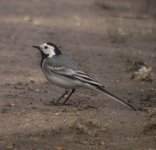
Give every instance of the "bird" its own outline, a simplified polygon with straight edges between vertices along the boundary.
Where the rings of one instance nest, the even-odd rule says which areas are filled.
[[[130,109],[132,110],[136,110],[135,108],[131,106],[131,105],[115,95],[110,92],[100,83],[96,81],[86,73],[82,71],[81,70],[79,66],[70,58],[62,54],[62,51],[54,43],[49,42],[45,43],[44,43],[37,46],[31,46],[34,48],[40,51],[41,57],[40,66],[43,73],[46,79],[51,83],[57,86],[61,87],[65,89],[64,93],[59,97],[55,103],[56,105],[59,104],[62,99],[65,99],[62,103],[62,105],[66,104],[66,103],[74,92],[79,88],[85,88],[93,90],[97,92],[101,92],[101,93],[105,94],[116,101],[124,105]]]

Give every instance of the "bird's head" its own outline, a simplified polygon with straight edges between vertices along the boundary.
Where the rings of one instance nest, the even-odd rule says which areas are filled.
[[[61,55],[62,54],[58,47],[54,44],[52,43],[44,43],[38,46],[33,46],[33,47],[38,49],[41,53],[42,56],[47,57],[52,57],[57,55]]]

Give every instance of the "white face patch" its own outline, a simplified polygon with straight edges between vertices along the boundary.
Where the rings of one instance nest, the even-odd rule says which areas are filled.
[[[48,55],[48,57],[51,57],[55,55],[55,48],[52,46],[46,44],[48,43],[46,43],[39,45],[39,46],[41,50],[44,54]]]

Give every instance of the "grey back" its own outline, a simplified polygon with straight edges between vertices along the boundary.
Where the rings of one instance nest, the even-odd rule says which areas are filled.
[[[58,56],[54,56],[51,58],[46,58],[46,60],[45,60],[47,64],[51,66],[51,65],[55,67],[65,67],[70,69],[77,70],[79,67],[78,66],[74,61],[67,57],[62,55],[56,55]]]

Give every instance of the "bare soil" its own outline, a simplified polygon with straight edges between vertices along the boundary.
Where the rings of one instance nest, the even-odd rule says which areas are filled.
[[[136,1],[127,1],[119,0],[117,4],[112,0],[103,2],[99,0],[81,0],[77,1],[69,0],[26,0],[1,0],[0,5],[0,82],[0,150],[94,150],[156,150],[156,56],[156,23],[155,16],[148,13],[143,3]],[[52,42],[57,44],[65,55],[73,58],[81,67],[83,71],[85,71],[97,80],[105,85],[107,89],[137,108],[137,111],[132,111],[121,105],[104,95],[83,89],[78,90],[71,98],[68,105],[62,106],[47,106],[45,103],[58,98],[64,90],[47,82],[44,77],[39,66],[40,54],[32,48],[32,45],[40,44],[45,42]],[[148,81],[138,81],[131,79],[135,66],[141,62],[152,68],[152,80]]]

